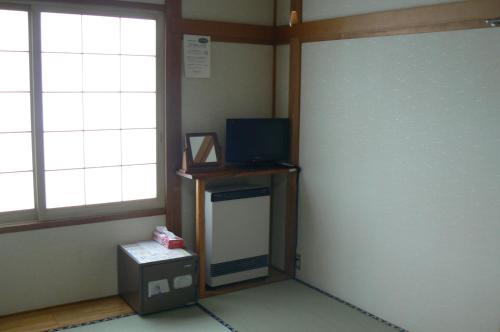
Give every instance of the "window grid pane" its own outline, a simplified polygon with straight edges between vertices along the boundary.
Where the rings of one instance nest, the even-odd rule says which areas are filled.
[[[32,161],[31,136],[31,132],[26,133],[0,133],[0,157],[1,155],[0,169],[0,173],[13,172],[32,171],[33,167]]]
[[[29,52],[18,52],[0,51],[0,92],[30,92],[30,75]]]
[[[110,203],[157,197],[157,183],[156,87],[156,20],[134,19],[100,16],[41,13],[46,22],[42,26],[42,56],[43,88],[44,122],[50,125],[44,128],[45,137],[58,137],[63,142],[45,141],[46,165],[47,208]],[[55,22],[48,22],[51,18],[68,22],[72,27],[71,32],[62,34],[58,31],[51,36],[52,28],[44,30],[44,26],[51,27]],[[65,134],[82,137],[80,141],[64,139]],[[134,28],[148,34],[141,41]],[[71,38],[71,44],[66,47],[62,41]],[[63,197],[65,186],[70,197]],[[56,67],[56,60],[60,60],[63,66]],[[45,116],[45,106],[50,110]],[[72,147],[69,152],[64,146]],[[65,80],[70,71],[71,77]],[[58,157],[58,151],[64,160]],[[61,148],[53,148],[59,144]]]
[[[31,101],[29,92],[17,93],[0,92],[0,133],[15,132],[31,132],[31,107],[30,103]]]
[[[0,10],[0,155],[4,157],[0,159],[0,213],[35,209],[33,170],[31,116],[29,33],[28,12],[15,10]]]
[[[28,14],[26,11],[5,10],[0,10],[0,32],[0,51],[29,51]]]
[[[26,210],[34,209],[33,172],[28,172],[0,173],[0,212],[6,212]]]

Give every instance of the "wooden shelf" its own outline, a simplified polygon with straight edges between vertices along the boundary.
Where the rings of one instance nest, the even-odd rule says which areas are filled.
[[[290,279],[290,277],[284,272],[270,267],[269,272],[269,276],[264,278],[260,278],[251,280],[218,287],[214,288],[207,288],[205,291],[205,297],[210,297],[241,290],[260,286]]]
[[[234,177],[258,176],[279,174],[294,173],[298,172],[298,167],[274,166],[276,167],[262,168],[253,168],[231,167],[224,167],[216,169],[206,170],[193,171],[187,172],[183,170],[178,170],[177,174],[181,177],[192,180],[221,178]]]
[[[256,168],[224,167],[215,169],[194,171],[187,172],[182,170],[177,170],[177,176],[191,180],[196,183],[196,250],[199,260],[199,297],[204,298],[238,290],[257,286],[273,282],[284,280],[295,277],[295,254],[297,238],[297,199],[298,177],[300,169],[297,167],[276,166],[267,168]],[[286,211],[285,236],[285,263],[284,272],[280,272],[276,270],[271,270],[269,277],[216,288],[217,289],[206,289],[204,281],[205,276],[205,191],[207,182],[212,179],[257,176],[275,175],[278,174],[287,174],[287,196]]]

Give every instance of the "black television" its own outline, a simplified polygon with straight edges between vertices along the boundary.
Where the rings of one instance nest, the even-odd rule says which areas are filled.
[[[289,162],[289,119],[227,119],[226,124],[226,153],[225,155],[226,163],[231,164],[248,165],[252,166],[265,165],[281,162]]]

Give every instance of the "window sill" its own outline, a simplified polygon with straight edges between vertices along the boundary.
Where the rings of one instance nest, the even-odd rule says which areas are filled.
[[[156,209],[142,210],[102,216],[98,216],[77,218],[60,219],[54,220],[34,221],[18,222],[7,224],[0,224],[0,234],[20,232],[45,229],[50,228],[63,227],[88,224],[121,220],[154,216],[163,215],[165,214],[165,208],[158,208]]]

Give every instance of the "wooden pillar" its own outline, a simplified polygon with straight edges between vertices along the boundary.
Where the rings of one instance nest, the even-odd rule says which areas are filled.
[[[181,180],[175,173],[180,166],[182,153],[181,86],[182,35],[175,26],[181,17],[181,0],[169,0],[166,4],[166,53],[166,114],[165,118],[166,164],[166,170],[165,179],[166,183],[165,196],[166,224],[169,230],[173,231],[176,235],[182,235],[181,201]]]
[[[199,297],[204,299],[205,295],[205,180],[196,179],[196,250],[198,255],[199,263],[198,265],[199,269]]]
[[[293,164],[299,165],[300,129],[300,103],[301,71],[301,41],[295,37],[290,40],[290,71],[289,94],[289,117],[291,129],[291,141],[290,159]],[[285,228],[285,271],[291,278],[295,277],[295,261],[297,242],[298,208],[298,173],[290,173],[288,177],[287,204],[287,216]],[[299,25],[302,21],[302,0],[292,0],[290,9],[298,13]]]

